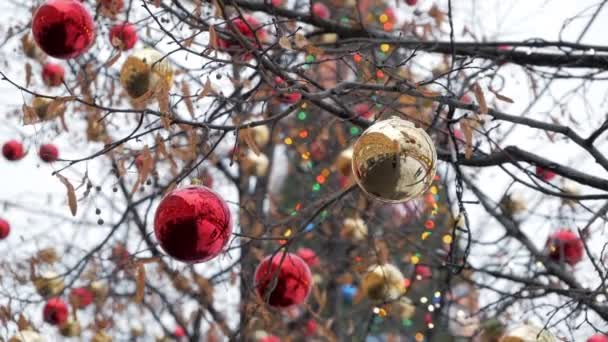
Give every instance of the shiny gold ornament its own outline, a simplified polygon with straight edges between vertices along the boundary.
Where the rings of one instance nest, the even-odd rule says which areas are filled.
[[[404,202],[420,196],[429,188],[435,175],[437,157],[435,148],[429,135],[422,128],[416,128],[414,123],[394,117],[376,123],[363,132],[355,144],[353,150],[353,159],[352,166],[356,182],[365,193],[378,200],[393,203]]]
[[[259,148],[263,148],[267,145],[270,140],[270,132],[267,126],[265,125],[259,125],[261,126],[256,126],[249,128],[246,129],[246,132],[242,132],[242,134],[250,134],[256,144]]]
[[[98,331],[93,337],[91,341],[92,342],[112,342],[112,338],[104,332],[102,331]]]
[[[547,330],[528,324],[524,324],[519,326],[508,331],[500,340],[500,342],[557,342],[557,339]]]
[[[72,318],[70,318],[67,322],[60,327],[60,332],[63,336],[68,337],[73,337],[80,336],[81,334],[81,328],[80,323]]]
[[[350,176],[352,173],[352,167],[353,149],[354,148],[350,147],[349,148],[341,152],[339,156],[337,158],[335,164],[338,171],[344,176]]]
[[[129,56],[121,68],[120,79],[122,85],[129,96],[135,101],[142,100],[152,95],[153,92],[165,83],[169,90],[173,81],[173,69],[168,59],[162,54],[156,50],[147,48],[136,52]]]
[[[346,237],[351,239],[355,241],[360,241],[364,240],[367,236],[368,232],[368,228],[364,221],[359,217],[353,218],[346,218],[343,223],[343,232]]]
[[[15,335],[9,339],[9,342],[45,342],[45,339],[40,336],[37,332],[30,330],[22,330],[18,332]]]
[[[381,265],[372,265],[364,276],[361,286],[363,293],[370,299],[376,301],[389,301],[398,299],[405,291],[404,277],[400,270],[395,266],[391,264],[385,264]]]
[[[90,284],[90,289],[93,294],[94,298],[97,303],[103,302],[107,296],[109,291],[108,287],[107,286],[104,282],[100,281],[95,281]]]
[[[34,278],[33,282],[38,294],[43,297],[46,298],[54,297],[58,295],[63,291],[64,287],[64,280],[55,273],[53,272],[47,272],[35,278]]]
[[[269,167],[269,161],[265,154],[262,153],[258,154],[250,150],[248,150],[244,160],[243,161],[243,168],[248,174],[252,174],[259,177],[262,177],[266,175]]]

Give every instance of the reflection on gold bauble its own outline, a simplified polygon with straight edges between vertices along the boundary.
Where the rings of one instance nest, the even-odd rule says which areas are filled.
[[[36,332],[31,330],[22,330],[18,332],[8,341],[11,342],[42,342],[46,341]]]
[[[73,337],[80,336],[81,334],[81,328],[80,323],[72,318],[70,318],[67,322],[60,327],[60,332],[63,336],[68,337]]]
[[[385,264],[381,265],[372,265],[364,276],[361,286],[363,293],[370,299],[376,301],[389,301],[398,299],[405,291],[404,277],[400,270],[395,266],[391,264]]]
[[[33,282],[37,292],[39,295],[45,298],[54,297],[58,295],[63,291],[64,287],[64,280],[55,273],[53,272],[47,272],[35,278],[34,278]]]
[[[386,202],[396,203],[404,202],[422,195],[430,186],[435,175],[437,155],[432,141],[428,134],[421,128],[416,128],[414,123],[394,117],[376,123],[364,131],[353,147],[353,161],[352,165],[355,179],[362,190],[373,198]]]
[[[335,164],[338,171],[344,176],[348,176],[352,174],[352,167],[353,149],[354,148],[350,147],[349,148],[341,152],[339,156],[337,157],[336,162]]]
[[[243,161],[243,167],[246,172],[255,176],[262,177],[266,175],[268,170],[269,165],[269,161],[265,154],[262,153],[258,154],[250,150],[248,150],[244,160]]]
[[[136,52],[129,56],[121,68],[120,79],[122,85],[127,93],[132,99],[137,100],[144,98],[154,91],[165,82],[169,90],[173,80],[173,70],[168,59],[161,53],[156,50],[147,48]]]
[[[500,340],[500,342],[557,342],[556,338],[548,331],[538,327],[531,325],[527,324],[523,324],[512,329],[507,332]]]
[[[367,225],[365,223],[359,216],[354,218],[346,218],[343,223],[343,232],[346,237],[351,239],[355,241],[362,241],[367,237],[368,231]]]
[[[270,139],[270,132],[267,126],[265,125],[259,125],[261,126],[256,126],[249,128],[248,127],[245,131],[247,132],[243,132],[240,134],[250,134],[253,139],[257,145],[258,147],[263,148],[267,145]]]
[[[409,320],[413,315],[415,311],[415,307],[410,299],[402,295],[399,299],[391,303],[390,306],[391,313],[393,313],[403,320]]]

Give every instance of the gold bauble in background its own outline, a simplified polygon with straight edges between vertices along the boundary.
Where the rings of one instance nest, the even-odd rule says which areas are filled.
[[[54,297],[58,295],[63,291],[64,287],[64,282],[63,278],[59,277],[55,272],[47,272],[33,279],[33,282],[37,292],[41,297],[47,298]]]
[[[364,220],[359,217],[353,218],[346,218],[343,222],[343,228],[342,233],[343,231],[344,236],[355,241],[360,241],[364,240],[367,236],[368,232],[368,228]]]
[[[259,148],[263,148],[267,145],[270,140],[270,132],[269,128],[265,125],[260,125],[245,129],[241,134],[249,134],[253,139]]]
[[[547,330],[528,324],[524,324],[509,330],[500,340],[500,342],[557,342],[556,338]]]
[[[156,50],[147,48],[136,52],[129,56],[121,68],[120,77],[120,81],[125,90],[130,97],[135,100],[140,99],[154,91],[164,82],[170,90],[173,79],[173,70],[168,59],[161,53]]]
[[[378,200],[393,203],[404,202],[420,196],[429,188],[435,175],[437,155],[434,145],[429,135],[422,128],[416,128],[414,123],[395,117],[375,123],[362,133],[353,147],[353,157],[352,166],[356,182],[365,193]]]
[[[370,299],[376,301],[390,301],[398,299],[405,291],[404,277],[400,270],[395,266],[391,264],[385,264],[381,265],[372,265],[364,276],[361,286],[362,292]]]
[[[22,330],[18,332],[15,335],[9,339],[9,342],[43,342],[46,340],[40,336],[37,332],[30,330]]]
[[[269,159],[265,154],[261,153],[257,154],[250,150],[248,150],[244,159],[242,162],[244,171],[250,175],[254,175],[258,177],[262,177],[266,175],[268,171],[269,165]]]
[[[73,337],[80,336],[81,334],[81,327],[79,321],[75,320],[71,317],[69,320],[60,327],[60,332],[63,336],[68,337]]]

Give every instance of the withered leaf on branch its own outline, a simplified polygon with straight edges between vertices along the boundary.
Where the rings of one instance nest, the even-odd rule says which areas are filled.
[[[197,99],[197,100],[207,96],[211,93],[211,94],[215,92],[214,91],[210,81],[208,77],[204,85],[203,90],[199,95]]]
[[[68,203],[71,212],[73,216],[75,216],[77,212],[77,202],[76,198],[75,189],[74,187],[67,178],[60,174],[56,174],[56,175],[59,179],[65,186],[67,191]]]
[[[119,50],[115,55],[111,57],[104,63],[104,67],[107,68],[111,67],[113,65],[119,60],[121,56],[121,52]],[[119,44],[123,44],[122,41],[119,40],[117,43]]]
[[[279,45],[283,48],[288,50],[292,50],[293,49],[288,37],[286,36],[284,36],[279,39]]]
[[[218,44],[218,36],[214,25],[211,25],[209,28],[209,39],[210,45],[214,50],[218,50],[219,49]]]
[[[295,46],[301,49],[310,44],[304,35],[300,33],[296,33],[295,36]]]
[[[244,129],[240,130],[239,134],[243,139],[243,140],[246,144],[256,155],[260,155],[261,151],[255,140],[252,135],[251,130],[252,129]]]
[[[488,108],[484,93],[478,83],[473,84],[473,90],[477,101],[479,105],[479,114],[487,114],[488,112]]]
[[[147,179],[149,175],[152,170],[154,165],[151,153],[149,147],[145,146],[141,154],[143,162],[141,166],[138,170],[138,178],[132,189],[131,194],[135,193],[139,188]]]
[[[145,268],[144,264],[140,263],[137,268],[136,277],[136,292],[134,300],[137,304],[142,302],[144,298],[145,288],[145,283],[146,277],[145,272]]]
[[[29,125],[37,123],[41,120],[40,119],[36,113],[33,107],[23,104],[22,108],[23,114],[23,121],[24,125]]]
[[[472,155],[473,149],[472,150],[473,142],[473,128],[472,130],[470,119],[463,119],[460,124],[465,140],[465,157],[466,159],[470,159]]]
[[[499,93],[490,86],[489,89],[489,91],[493,93],[496,97],[498,99],[502,101],[510,103],[514,103],[514,101],[510,98]]]
[[[30,63],[29,62],[25,64],[25,81],[26,87],[30,87],[29,86],[31,82],[32,72],[32,67]]]
[[[182,91],[183,99],[186,105],[188,111],[192,118],[194,118],[195,114],[194,113],[194,108],[191,96],[190,88],[187,82],[184,81],[182,84]]]

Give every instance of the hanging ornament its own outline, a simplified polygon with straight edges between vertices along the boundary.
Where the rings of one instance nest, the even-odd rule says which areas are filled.
[[[129,96],[135,101],[140,100],[149,95],[159,87],[164,86],[171,88],[173,79],[173,69],[168,59],[161,53],[156,50],[147,48],[136,52],[129,56],[123,65],[120,72],[120,80],[122,85]]]
[[[47,54],[53,57],[63,59],[68,59],[78,57],[88,50],[93,44],[95,37],[95,27],[93,19],[87,10],[80,2],[72,0],[47,0],[38,8],[34,15],[32,22],[32,32],[34,39],[40,48]]]
[[[84,287],[79,287],[81,288],[76,288],[72,289],[69,296],[69,300],[73,307],[80,309],[84,309],[93,302],[94,295],[88,288]]]
[[[586,342],[608,342],[608,335],[600,334],[596,334],[588,338]]]
[[[38,294],[43,297],[47,298],[56,296],[60,294],[64,289],[64,280],[55,272],[50,271],[44,273],[41,275],[34,278],[33,282]]]
[[[331,14],[329,8],[324,4],[320,2],[315,2],[312,6],[312,12],[314,16],[324,20],[328,20],[330,18]]]
[[[547,330],[531,325],[525,324],[517,327],[508,331],[500,340],[500,342],[557,342],[556,338]]]
[[[538,166],[537,166],[535,170],[536,175],[540,178],[547,182],[548,182],[555,178],[556,174],[554,171]]]
[[[17,161],[22,159],[25,155],[24,149],[22,143],[16,140],[10,140],[3,145],[2,149],[2,153],[5,158],[10,161]]]
[[[42,73],[42,77],[43,81],[46,85],[50,87],[54,87],[62,85],[64,80],[65,75],[65,71],[63,67],[59,64],[53,63],[47,63],[43,65]]]
[[[175,338],[179,338],[186,337],[186,333],[183,327],[179,326],[177,326],[174,330],[173,335]]]
[[[565,262],[573,266],[582,260],[584,253],[584,246],[583,242],[577,234],[567,229],[561,229],[550,236],[546,243],[546,249],[547,247],[549,257],[556,262]]]
[[[10,233],[10,226],[9,222],[4,219],[0,218],[0,240],[7,238]]]
[[[506,215],[510,217],[517,217],[522,214],[527,210],[527,203],[525,199],[521,194],[517,193],[504,195],[499,204],[501,208]]]
[[[98,280],[92,282],[89,287],[91,291],[93,294],[94,298],[97,303],[102,303],[105,299],[107,296],[109,292],[109,288],[108,287],[104,282]]]
[[[36,332],[31,330],[22,330],[18,332],[8,341],[13,342],[42,342],[46,341]]]
[[[267,35],[266,31],[262,26],[257,19],[250,15],[243,15],[244,20],[240,18],[233,18],[232,23],[240,35],[249,41],[250,44],[257,48],[261,48],[261,47],[258,41],[264,41]],[[236,39],[227,39],[216,37],[216,41],[212,45],[216,46],[221,50],[231,54],[233,57],[239,55],[244,61],[248,61],[253,57],[252,53],[248,52],[246,48],[242,45],[240,41]],[[232,28],[228,24],[225,29],[232,30]]]
[[[72,318],[69,318],[66,323],[60,326],[60,332],[63,336],[68,337],[76,337],[81,335],[81,327],[80,322]]]
[[[44,321],[52,325],[60,326],[67,322],[68,318],[68,309],[67,305],[64,301],[59,298],[52,298],[47,301],[44,307],[43,311],[43,315]]]
[[[279,95],[279,99],[281,103],[288,104],[294,104],[300,101],[302,97],[301,93],[300,93],[296,91],[294,92],[284,92]],[[280,76],[276,76],[274,80],[276,85],[272,88],[279,89],[284,89],[288,87],[287,83]]]
[[[423,265],[416,265],[415,268],[415,273],[418,280],[426,279],[432,277],[432,270],[430,267]]]
[[[128,23],[124,23],[122,24],[118,24],[112,27],[110,31],[110,42],[113,47],[118,49],[122,51],[126,51],[132,49],[135,45],[138,40],[137,30],[134,24]]]
[[[244,136],[247,135],[251,136],[259,148],[263,148],[267,145],[270,140],[270,131],[266,125],[260,125],[252,127],[246,129],[240,133]]]
[[[423,129],[414,127],[414,123],[394,117],[393,118],[375,123],[363,132],[355,144],[353,150],[353,172],[357,183],[364,192],[372,197],[381,201],[395,203],[408,201],[421,195],[429,189],[435,175],[437,155],[432,140]]]
[[[349,304],[352,303],[353,300],[357,294],[357,287],[351,284],[341,285],[341,291],[342,297],[345,302]]]
[[[354,148],[350,147],[345,150],[341,152],[336,160],[336,164],[335,162],[336,167],[343,176],[350,176],[352,173],[352,167],[353,149]]]
[[[299,248],[296,253],[299,257],[307,263],[309,267],[315,267],[320,264],[319,263],[319,259],[315,252],[312,249],[308,248]]]
[[[359,216],[354,218],[346,218],[343,222],[343,228],[342,232],[344,236],[355,241],[360,241],[364,240],[367,236],[368,232],[368,228],[364,221]]]
[[[43,144],[42,146],[41,144],[39,151],[39,158],[45,162],[50,163],[54,162],[58,160],[59,153],[58,149],[55,145],[51,144]]]
[[[231,217],[227,204],[219,195],[209,188],[198,186],[191,186],[171,191],[162,199],[156,211],[154,224],[155,236],[166,253],[175,259],[190,263],[196,263],[210,260],[219,254],[228,242],[232,232]]]
[[[361,286],[363,293],[371,300],[384,302],[398,299],[405,292],[404,277],[400,270],[395,266],[391,264],[384,264],[382,265],[372,265],[364,276]]]
[[[242,163],[243,164],[243,168],[247,174],[252,174],[258,177],[262,177],[266,175],[268,171],[269,165],[269,161],[265,154],[261,153],[257,154],[254,151],[248,150]]]
[[[272,307],[285,308],[303,303],[307,298],[312,288],[312,276],[309,268],[305,261],[295,254],[287,253],[278,253],[273,256],[268,256],[262,260],[256,269],[255,274],[255,285],[257,292],[261,299]]]
[[[417,2],[417,0],[405,0],[406,4],[409,6],[416,6]]]

